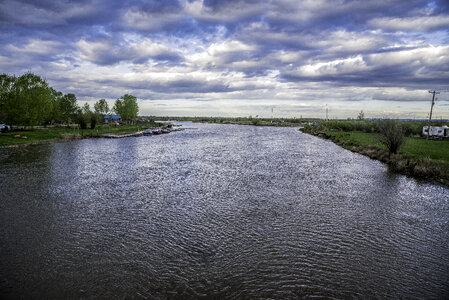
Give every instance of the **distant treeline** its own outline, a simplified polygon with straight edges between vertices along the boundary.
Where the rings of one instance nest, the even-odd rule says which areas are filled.
[[[321,122],[315,126],[306,126],[305,131],[321,131],[334,130],[347,132],[358,131],[368,133],[378,133],[381,131],[379,127],[382,123],[383,120],[370,121],[362,120],[348,120],[344,121],[330,120]],[[421,135],[423,126],[428,125],[428,122],[420,121],[397,121],[398,125],[405,136]],[[440,121],[431,123],[435,126],[442,125]]]
[[[364,120],[362,115],[359,119],[333,120],[326,120],[315,118],[263,118],[248,116],[250,117],[167,117],[151,117],[156,119],[165,121],[169,120],[198,122],[209,123],[235,124],[250,125],[256,125],[295,126],[303,125],[309,130],[318,131],[334,130],[347,132],[358,131],[368,133],[379,133],[379,125],[382,119],[374,120]],[[396,120],[404,134],[408,136],[421,134],[423,126],[428,125],[428,121]],[[432,120],[432,126],[443,126],[445,120]]]
[[[138,109],[137,98],[131,95],[126,94],[115,101],[115,105],[110,109],[105,99],[101,99],[94,104],[93,112],[87,102],[81,107],[78,105],[76,96],[72,93],[64,94],[52,88],[47,82],[39,76],[29,72],[18,77],[5,74],[0,74],[0,121],[11,125],[22,126],[30,126],[50,124],[56,123],[61,124],[68,124],[77,123],[84,129],[89,123],[92,129],[96,123],[104,118],[104,115],[115,113],[121,115],[121,119],[125,122],[129,122],[137,118]]]
[[[313,119],[291,118],[261,118],[257,116],[255,117],[250,116],[248,117],[173,117],[165,116],[163,117],[151,117],[158,120],[165,121],[171,120],[180,121],[189,121],[203,123],[210,123],[231,124],[254,125],[270,125],[275,124],[280,125],[284,124],[290,126],[299,125],[305,122],[317,120],[318,121],[320,119]]]

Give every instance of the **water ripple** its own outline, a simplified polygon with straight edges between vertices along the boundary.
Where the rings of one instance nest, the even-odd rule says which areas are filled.
[[[0,197],[0,293],[7,298],[147,298],[151,299],[196,298],[252,299],[315,298],[338,299],[445,298],[449,293],[449,190],[445,187],[392,174],[380,163],[342,149],[329,142],[299,133],[296,129],[224,125],[194,124],[200,129],[152,137],[86,140],[16,149],[0,149],[2,191]]]

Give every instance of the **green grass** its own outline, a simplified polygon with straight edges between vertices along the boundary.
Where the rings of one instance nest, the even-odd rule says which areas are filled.
[[[61,138],[64,131],[60,128],[54,128],[50,129],[29,130],[19,131],[14,131],[6,133],[0,133],[0,146],[33,143],[44,142],[48,142],[56,140]],[[18,138],[14,136],[21,136]]]
[[[409,157],[413,159],[417,159],[421,157],[426,157],[434,160],[438,160],[442,161],[449,162],[449,140],[429,140],[427,143],[425,138],[417,137],[409,137],[401,150],[400,153],[407,157]]]
[[[337,132],[327,131],[326,134],[332,138],[330,139],[337,139],[349,146],[375,146],[384,149],[385,147],[379,143],[378,138],[376,134],[359,132],[353,131],[355,132],[343,132],[339,131]]]
[[[89,137],[94,137],[109,133],[123,133],[134,132],[151,127],[148,125],[143,126],[127,125],[115,126],[101,125],[93,129],[88,129],[82,130],[77,128],[65,127],[53,127],[25,130],[19,130],[6,133],[0,133],[0,146],[4,146],[35,143],[43,143],[61,140],[68,140],[76,138]],[[19,135],[21,137],[14,137]]]
[[[428,158],[434,160],[449,162],[449,140],[429,140],[427,143],[425,138],[421,137],[407,137],[404,145],[401,149],[399,153],[407,158],[416,160],[422,158]],[[381,149],[386,150],[385,146],[379,142],[378,134],[372,133],[356,132],[326,131],[326,134],[333,140],[338,140],[342,146],[360,146],[375,147]]]

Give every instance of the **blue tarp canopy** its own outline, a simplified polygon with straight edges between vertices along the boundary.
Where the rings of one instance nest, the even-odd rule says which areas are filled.
[[[104,119],[118,120],[122,118],[121,117],[120,115],[105,115]]]

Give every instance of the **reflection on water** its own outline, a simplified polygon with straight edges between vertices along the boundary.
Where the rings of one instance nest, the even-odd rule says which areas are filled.
[[[449,293],[449,188],[392,174],[380,163],[342,149],[329,142],[299,133],[295,129],[205,124],[195,124],[199,129],[152,137],[85,140],[13,149],[0,149],[1,182],[0,207],[0,293],[7,298],[181,298],[219,297],[224,298],[296,298],[306,296],[345,298],[445,298]]]

